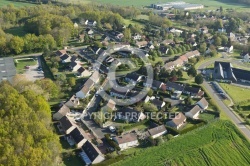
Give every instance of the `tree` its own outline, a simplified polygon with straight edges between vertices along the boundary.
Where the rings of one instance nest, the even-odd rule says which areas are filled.
[[[152,95],[153,97],[153,90],[151,89],[149,89],[147,95],[151,97]]]
[[[168,55],[173,55],[174,53],[173,49],[171,47],[168,52]]]
[[[99,41],[95,41],[94,44],[94,46],[101,48],[102,47],[102,43]]]
[[[197,72],[194,66],[193,66],[189,68],[187,72],[188,76],[195,77],[197,74]]]
[[[192,105],[192,99],[189,95],[188,97],[184,99],[185,105],[190,106],[188,105]]]
[[[203,82],[203,76],[200,74],[198,74],[195,78],[195,82],[198,84],[202,84]]]
[[[76,85],[76,79],[74,77],[70,77],[68,80],[69,87],[70,85],[71,87]]]
[[[222,14],[223,10],[223,7],[221,5],[220,7],[220,11]]]
[[[182,78],[183,76],[182,70],[180,69],[179,69],[176,74],[178,77],[178,78]]]
[[[85,43],[89,43],[89,37],[86,33],[84,36],[84,41]]]
[[[47,79],[43,79],[35,81],[35,84],[39,85],[40,87],[50,95],[50,98],[57,98],[59,94],[60,89],[51,79],[45,78]]]
[[[24,47],[24,43],[23,39],[17,36],[15,36],[12,38],[11,39],[9,43],[10,49],[12,49],[12,51],[16,54],[18,54],[22,52]]]
[[[224,35],[222,35],[220,36],[221,40],[221,44],[224,46],[226,46],[228,43],[228,37]]]
[[[124,32],[123,33],[124,35],[123,40],[127,42],[130,41],[131,37],[131,33],[129,28],[125,28]]]
[[[200,51],[201,53],[205,53],[207,46],[207,44],[206,43],[202,43],[200,46],[199,52]]]
[[[222,42],[220,37],[216,37],[214,43],[216,46],[221,46]]]

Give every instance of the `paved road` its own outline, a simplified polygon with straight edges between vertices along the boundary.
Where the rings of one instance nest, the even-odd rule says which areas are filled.
[[[203,85],[210,95],[211,96],[214,98],[218,105],[226,114],[235,124],[244,135],[250,140],[250,129],[245,126],[243,121],[237,117],[238,116],[233,113],[223,102],[219,97],[214,90],[205,79]],[[203,64],[198,67],[199,70],[204,69],[209,65],[213,63],[215,62],[213,61],[218,61],[222,59],[223,58],[217,58],[219,59],[214,59]]]

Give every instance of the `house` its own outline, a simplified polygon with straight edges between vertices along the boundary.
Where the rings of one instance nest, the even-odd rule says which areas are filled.
[[[91,75],[91,72],[90,72],[86,69],[82,67],[80,67],[77,71],[77,75],[81,77],[87,77]]]
[[[179,58],[176,60],[172,62],[175,64],[175,67],[180,67],[185,63]]]
[[[117,108],[115,107],[116,105],[115,101],[111,100],[113,99],[109,99],[109,100],[106,106],[110,109],[113,110],[114,110]]]
[[[163,101],[157,99],[153,99],[152,101],[151,99],[151,103],[156,106],[159,110],[164,107],[166,103]]]
[[[183,31],[181,30],[170,27],[166,29],[168,30],[167,31],[174,34],[182,34]]]
[[[226,29],[222,28],[219,28],[218,31],[220,33],[226,33]]]
[[[95,84],[99,82],[100,80],[100,73],[97,71],[95,71],[91,76],[90,78]]]
[[[61,56],[60,57],[62,63],[67,63],[71,62],[71,56],[67,54],[65,54]]]
[[[228,47],[226,47],[224,48],[227,53],[232,53],[233,51],[233,46],[232,45]]]
[[[144,81],[143,86],[150,88],[152,88],[154,90],[161,89],[164,84],[165,83],[155,80],[148,80],[150,81],[145,80],[145,83]],[[149,83],[153,82],[152,83],[152,84]]]
[[[164,66],[165,69],[168,70],[172,70],[176,67],[175,66],[174,62],[167,62]]]
[[[169,50],[170,49],[164,46],[160,46],[159,49],[159,51],[163,54],[167,54]]]
[[[208,33],[208,28],[205,26],[199,29],[200,34],[201,33],[206,34]]]
[[[80,104],[79,98],[78,98],[74,95],[65,103],[65,105],[70,108],[75,108],[79,106]]]
[[[75,62],[71,62],[69,65],[69,66],[72,71],[72,72],[76,72],[81,66],[77,63]]]
[[[85,25],[92,26],[96,26],[97,22],[92,20],[86,20],[85,23]]]
[[[181,97],[182,92],[180,91],[175,91],[171,96],[172,99],[177,99],[178,101]]]
[[[184,90],[183,91],[184,94],[189,95],[192,97],[197,97],[197,96],[201,90],[200,88],[193,87],[189,86],[185,86]]]
[[[117,39],[120,40],[124,37],[123,33],[116,31],[112,31],[114,30],[108,32]]]
[[[130,73],[126,75],[125,80],[125,81],[130,82],[134,85],[139,82],[141,81],[143,76],[140,75],[135,73]]]
[[[126,120],[124,121],[134,122],[138,122],[144,120],[146,117],[142,112],[138,111],[133,108],[129,107],[123,107],[123,108],[117,111],[115,117],[115,119]]]
[[[154,139],[163,135],[167,133],[167,131],[164,125],[159,125],[161,126],[158,126],[148,130],[149,135]]]
[[[192,109],[185,113],[185,117],[186,116],[193,119],[197,119],[199,115],[202,110],[198,105],[195,105]]]
[[[103,35],[101,38],[102,41],[110,41],[110,37],[106,35]]]
[[[132,36],[133,40],[141,40],[142,36],[140,34],[136,33]]]
[[[230,62],[223,62],[215,61],[214,65],[213,78],[217,80],[222,80],[232,82],[230,81],[236,82],[237,80],[233,72],[232,65]]]
[[[178,113],[178,115],[177,115],[172,119],[165,124],[167,125],[174,128],[178,130],[186,121],[186,118],[183,113]]]
[[[78,57],[75,55],[73,55],[70,60],[72,62],[78,61],[77,60]]]
[[[119,88],[112,88],[110,91],[110,95],[111,97],[115,97],[125,99],[129,91],[127,88],[121,88],[123,87]]]
[[[183,92],[183,91],[185,87],[179,84],[172,82],[168,81],[166,84],[167,89],[168,91],[172,91],[177,92],[178,91]]]
[[[83,42],[84,40],[85,34],[79,34],[78,37],[79,42]]]
[[[207,109],[209,104],[205,98],[203,96],[203,98],[199,100],[196,104],[197,105],[203,110],[206,110]]]
[[[54,114],[53,115],[53,120],[59,120],[63,117],[67,115],[68,112],[69,114],[70,110],[67,106],[68,105],[64,105]]]
[[[200,52],[197,50],[193,51],[192,52],[195,57],[200,56]]]
[[[81,149],[82,149],[82,153],[81,151],[79,154],[81,158],[85,163],[85,165],[87,165],[96,164],[101,162],[105,160],[104,156],[102,154],[98,148],[89,141],[86,141],[83,145]]]
[[[168,45],[173,43],[175,42],[171,39],[167,39],[163,41],[162,42],[163,45]]]
[[[194,58],[196,56],[191,52],[193,51],[189,52],[188,52],[185,54],[183,55],[185,56],[189,59]]]
[[[236,35],[234,33],[230,32],[229,35],[229,37],[231,41],[235,41],[236,39]]]
[[[58,126],[60,131],[62,131],[66,134],[69,134],[70,133],[76,128],[73,124],[68,118],[68,117],[65,116],[63,117],[59,120],[60,124],[59,126]]]
[[[182,63],[188,63],[188,58],[184,55],[180,56],[179,59],[180,59],[184,62]]]
[[[86,133],[82,133],[78,128],[77,126],[75,129],[71,131],[69,135],[67,137],[67,141],[68,141],[70,145],[75,145],[77,149],[78,148],[81,148],[86,141],[87,141],[86,137]]]
[[[81,99],[87,97],[88,96],[90,91],[94,85],[94,82],[90,79],[88,79],[85,83],[82,89],[76,93],[76,97],[81,98]]]
[[[155,48],[153,44],[150,42],[149,42],[147,46],[147,48],[150,48],[148,49],[153,50]]]
[[[112,138],[118,145],[121,149],[122,150],[128,149],[129,148],[138,146],[139,144],[137,137],[138,136],[134,133],[127,133],[129,134],[120,135],[122,136],[117,136]]]
[[[146,41],[137,41],[136,44],[137,47],[140,48],[145,48],[148,44],[148,42]]]
[[[246,62],[250,62],[250,58],[249,53],[245,53],[243,56],[243,61]]]
[[[92,46],[90,47],[93,53],[97,55],[98,55],[99,51],[101,51],[101,48],[100,48],[96,46]]]
[[[55,52],[56,55],[60,57],[65,54],[67,53],[65,49],[63,50],[59,50]]]
[[[88,28],[86,28],[86,31],[89,36],[90,34],[90,36],[94,34],[94,31],[92,29]]]

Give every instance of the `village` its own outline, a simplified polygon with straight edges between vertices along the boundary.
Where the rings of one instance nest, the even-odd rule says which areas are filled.
[[[250,41],[250,29],[238,25],[240,21],[223,14],[222,8],[203,12],[204,5],[180,2],[150,4],[150,9],[157,14],[144,15],[148,19],[131,19],[129,24],[115,22],[113,26],[110,20],[95,20],[91,14],[74,20],[73,25],[75,34],[67,45],[53,51],[44,52],[42,56],[29,56],[14,58],[0,58],[0,80],[11,80],[17,73],[32,81],[49,78],[56,81],[60,86],[62,95],[57,99],[51,101],[53,124],[63,146],[75,152],[85,165],[98,164],[108,164],[120,156],[136,153],[136,149],[141,149],[156,146],[191,132],[196,129],[206,127],[208,124],[220,120],[222,107],[227,112],[236,111],[232,116],[238,117],[242,123],[239,128],[245,128],[245,124],[249,125],[250,113],[248,109],[244,113],[245,101],[236,102],[230,88],[244,88],[239,92],[248,93],[250,78],[249,64],[250,60],[250,51],[247,46]],[[148,18],[155,18],[155,21],[164,22],[162,26]],[[173,21],[170,27],[165,19]],[[179,26],[182,21],[186,23]]]

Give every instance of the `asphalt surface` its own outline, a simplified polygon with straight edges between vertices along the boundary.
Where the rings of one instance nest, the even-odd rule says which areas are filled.
[[[221,99],[217,94],[217,93],[206,80],[204,80],[203,85],[207,91],[210,95],[210,96],[214,98],[218,105],[233,122],[244,135],[250,140],[250,129],[246,127],[245,122],[244,122],[240,119],[239,119],[237,115],[236,115],[225,105]],[[206,66],[208,66],[216,61],[218,61],[225,58],[218,58],[207,62],[201,65],[200,65],[198,69],[201,70],[206,68]]]

